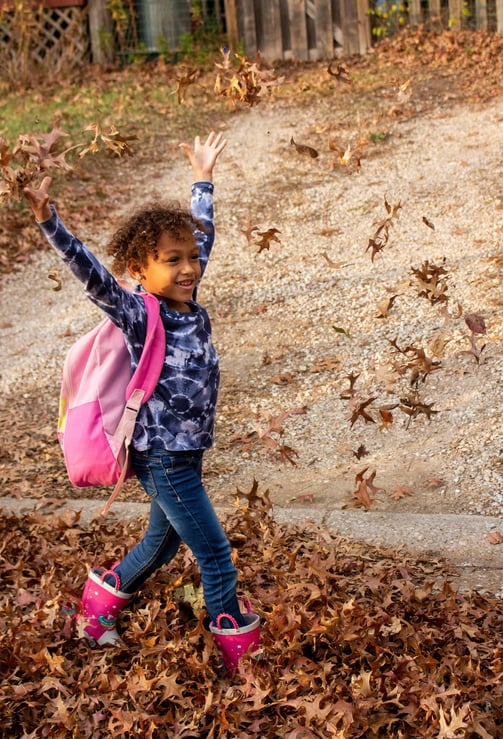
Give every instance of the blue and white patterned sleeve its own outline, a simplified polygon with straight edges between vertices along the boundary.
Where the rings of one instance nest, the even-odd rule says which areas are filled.
[[[214,240],[215,231],[214,226],[213,195],[214,186],[211,182],[201,181],[193,183],[191,194],[191,203],[190,207],[192,215],[202,223],[204,230],[196,229],[194,233],[200,254],[201,276],[202,277],[206,268]]]
[[[83,285],[90,300],[106,313],[117,326],[126,333],[130,333],[133,344],[136,339],[144,341],[146,313],[143,301],[136,295],[121,287],[114,277],[84,244],[66,228],[53,205],[51,205],[52,217],[46,221],[39,223],[41,230],[48,241],[58,252],[72,272]]]

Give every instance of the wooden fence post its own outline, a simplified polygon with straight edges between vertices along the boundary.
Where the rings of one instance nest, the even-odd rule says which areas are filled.
[[[431,19],[433,18],[438,21],[441,17],[441,4],[440,0],[429,0],[429,18]]]
[[[225,18],[228,41],[231,49],[236,49],[239,39],[237,15],[236,2],[235,0],[225,0]]]
[[[318,58],[323,59],[332,59],[334,54],[334,38],[332,12],[331,2],[317,2],[315,6],[316,36],[316,42]]]
[[[260,11],[259,11],[261,30],[262,42],[259,49],[266,60],[278,60],[283,58],[283,48],[281,28],[281,22],[280,7],[278,2],[272,2],[269,0],[262,0],[260,3]]]
[[[421,0],[410,0],[408,7],[409,9],[409,20],[410,24],[414,25],[418,25],[421,21]]]
[[[359,52],[359,54],[363,55],[367,53],[371,47],[371,36],[368,0],[356,0],[357,4],[358,22]]]
[[[292,58],[295,60],[308,60],[308,49],[305,4],[305,0],[289,0],[288,4],[289,12],[289,19],[291,46]]]
[[[341,22],[343,41],[343,48],[344,54],[349,56],[360,53],[359,27],[358,10],[354,0],[341,0]]]
[[[475,0],[475,4],[476,24],[477,29],[487,30],[488,23],[487,8],[487,0]]]
[[[462,6],[463,0],[449,0],[448,4],[449,12],[449,28],[452,30],[460,30],[461,26],[462,12]]]
[[[247,56],[255,56],[258,50],[257,31],[255,17],[254,0],[237,0],[236,4],[237,8],[236,12],[238,24],[239,37],[242,42],[244,54]]]
[[[503,35],[503,0],[496,0],[496,5],[497,27],[497,32]]]
[[[107,0],[90,0],[89,5],[89,29],[91,44],[91,49],[92,61],[98,64],[103,64],[112,62],[114,57],[113,27],[113,22],[110,14],[107,8]]]

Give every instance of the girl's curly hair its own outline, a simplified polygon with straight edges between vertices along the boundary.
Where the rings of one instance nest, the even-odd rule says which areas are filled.
[[[155,260],[158,255],[158,243],[161,236],[165,231],[177,239],[182,238],[188,231],[192,233],[196,230],[204,230],[203,225],[186,209],[181,207],[180,203],[176,201],[165,203],[154,202],[144,205],[132,215],[127,218],[111,238],[106,247],[107,254],[113,258],[112,271],[118,275],[124,274],[127,270],[129,260],[134,259],[141,265],[146,265],[150,254]]]

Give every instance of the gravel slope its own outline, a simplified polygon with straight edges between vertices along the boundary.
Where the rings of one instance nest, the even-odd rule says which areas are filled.
[[[223,379],[215,449],[207,455],[207,484],[218,505],[231,504],[237,487],[247,491],[255,478],[279,507],[293,503],[307,508],[336,509],[354,505],[357,474],[364,480],[375,470],[374,484],[380,489],[371,504],[374,511],[501,514],[503,510],[503,450],[501,406],[503,380],[501,294],[503,222],[503,98],[488,103],[435,109],[412,118],[390,118],[386,132],[363,150],[360,170],[339,165],[327,141],[344,138],[337,110],[328,99],[306,110],[268,103],[230,117],[225,132],[229,142],[216,173],[217,246],[199,296],[213,315],[215,342],[220,352]],[[46,274],[60,266],[55,255],[43,251],[35,263],[10,276],[2,288],[2,361],[0,387],[5,408],[11,394],[32,404],[36,390],[47,393],[47,414],[36,412],[43,438],[51,436],[61,359],[72,340],[100,317],[63,271],[63,288],[56,292]],[[379,410],[411,395],[410,369],[401,377],[388,368],[394,357],[390,339],[400,347],[418,346],[442,365],[417,384],[421,400],[435,410],[429,419],[421,413],[412,419],[394,407],[392,424],[382,429]],[[446,318],[440,308],[419,295],[411,270],[425,262],[444,265],[448,273],[448,312],[455,317],[458,303],[463,307],[461,318]],[[186,200],[191,175],[179,153],[166,156],[166,175],[155,181],[156,191]],[[384,199],[401,207],[390,228],[388,245],[372,260],[367,244],[386,215]],[[477,338],[477,345],[486,344],[479,363],[468,353],[470,334],[462,315],[483,314],[488,333]],[[376,422],[365,422],[360,416],[351,427],[347,376],[358,373],[353,403],[376,398],[367,409]],[[277,241],[262,251],[242,233],[248,224],[261,231],[278,228]],[[249,436],[257,426],[266,430],[269,418],[294,409],[304,411],[287,416],[269,440]],[[111,224],[106,221],[92,233],[79,233],[98,253]],[[2,465],[5,494],[15,493],[11,461]],[[316,160],[297,152],[290,139],[318,148]],[[270,457],[283,444],[290,448],[295,465]],[[138,189],[150,193],[150,172],[137,172]],[[378,303],[396,295],[387,317],[379,317]],[[42,494],[47,480],[30,481],[30,494]],[[129,203],[118,201],[117,210],[126,210]],[[355,452],[364,446],[366,454],[357,458]],[[125,497],[137,495],[133,485]]]
[[[211,303],[224,374],[219,433],[221,442],[233,434],[252,431],[257,420],[264,429],[268,415],[305,406],[306,413],[285,419],[282,442],[298,451],[297,466],[268,463],[263,444],[245,444],[241,455],[234,445],[213,455],[216,470],[229,465],[228,487],[254,477],[268,485],[279,503],[294,499],[314,505],[336,507],[351,503],[355,477],[365,467],[376,471],[375,484],[382,489],[372,508],[382,510],[500,514],[503,510],[503,441],[500,421],[503,378],[501,296],[503,220],[502,160],[503,102],[434,111],[428,115],[395,124],[385,144],[366,151],[359,171],[330,167],[334,153],[321,150],[317,160],[299,156],[289,142],[328,139],[327,111],[279,115],[276,110],[255,109],[229,127],[229,163],[218,179],[219,256],[213,261],[203,297]],[[439,413],[412,418],[394,409],[392,425],[381,431],[378,411],[371,412],[376,424],[359,419],[350,428],[347,394],[349,373],[360,373],[354,387],[359,401],[374,397],[373,408],[389,405],[411,394],[410,369],[402,378],[389,371],[393,338],[400,347],[423,347],[430,358],[436,343],[440,367],[418,383],[419,396]],[[468,354],[470,333],[463,318],[445,320],[441,308],[420,297],[410,269],[428,261],[438,265],[444,261],[448,276],[449,313],[483,314],[488,334],[476,337],[478,347],[486,343],[479,364]],[[384,199],[402,206],[393,222],[387,247],[372,260],[366,245],[385,215]],[[248,219],[261,230],[278,227],[281,244],[271,242],[269,251],[248,245],[241,231]],[[397,295],[387,317],[378,317],[380,302]],[[362,444],[369,453],[359,460],[353,454]],[[346,329],[351,338],[333,328]],[[331,267],[323,254],[338,266]]]

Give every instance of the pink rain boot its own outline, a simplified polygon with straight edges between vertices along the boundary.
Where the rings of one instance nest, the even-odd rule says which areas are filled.
[[[83,623],[83,636],[88,639],[96,641],[98,645],[110,644],[118,646],[122,643],[118,633],[115,627],[118,614],[127,604],[132,596],[120,591],[120,578],[114,570],[104,570],[100,568],[92,568],[89,573],[82,597]],[[106,583],[104,579],[108,574],[115,578],[115,586]]]
[[[215,641],[221,652],[223,661],[226,669],[229,674],[233,674],[238,668],[239,659],[248,652],[258,649],[260,642],[260,619],[258,615],[251,613],[250,603],[245,598],[240,598],[245,604],[247,611],[243,616],[246,622],[245,626],[239,627],[235,619],[229,614],[220,614],[217,618],[215,624],[211,623],[209,628],[213,635]],[[228,619],[232,624],[232,628],[222,628],[221,623],[224,618]]]

